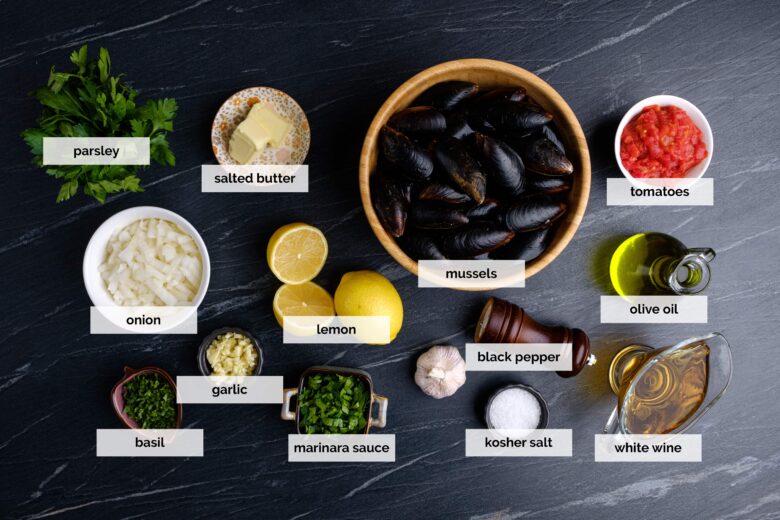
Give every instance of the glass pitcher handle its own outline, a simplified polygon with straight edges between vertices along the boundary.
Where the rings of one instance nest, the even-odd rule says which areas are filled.
[[[603,430],[602,434],[614,434],[618,432],[618,416],[619,414],[617,405],[613,410]]]
[[[706,262],[711,262],[715,258],[716,254],[714,250],[710,248],[692,248],[687,250],[687,254],[693,254],[698,256]]]

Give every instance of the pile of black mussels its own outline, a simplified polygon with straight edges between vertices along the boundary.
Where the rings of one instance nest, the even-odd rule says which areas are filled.
[[[408,255],[415,259],[520,259],[530,261],[542,254],[549,245],[554,224],[567,210],[566,198],[571,187],[574,168],[556,131],[552,115],[540,107],[522,87],[500,87],[481,92],[477,84],[463,81],[449,81],[434,85],[417,97],[410,107],[395,113],[381,130],[377,168],[371,177],[372,204],[382,225]]]

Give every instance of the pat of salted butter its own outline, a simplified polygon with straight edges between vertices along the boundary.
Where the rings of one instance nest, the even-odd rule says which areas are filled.
[[[269,108],[265,105],[255,104],[250,111],[246,121],[254,121],[264,129],[270,137],[268,141],[270,145],[275,148],[281,146],[292,127],[292,123]]]
[[[254,161],[260,152],[265,149],[271,137],[264,127],[263,127],[256,122],[247,118],[237,126],[230,139],[229,146],[229,153],[231,157],[241,164],[248,164]]]

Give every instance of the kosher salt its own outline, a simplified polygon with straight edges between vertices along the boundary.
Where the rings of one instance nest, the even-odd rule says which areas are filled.
[[[522,388],[513,387],[499,392],[493,399],[490,405],[488,413],[492,429],[503,430],[536,429],[540,423],[542,411],[538,398],[530,392]]]

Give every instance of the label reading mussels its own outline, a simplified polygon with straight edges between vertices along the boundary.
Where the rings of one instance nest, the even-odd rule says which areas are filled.
[[[418,287],[425,288],[490,289],[510,287],[521,288],[525,286],[525,262],[521,260],[419,260],[418,265]]]

